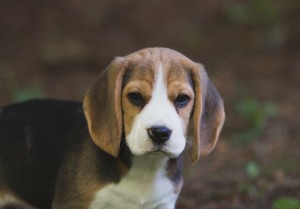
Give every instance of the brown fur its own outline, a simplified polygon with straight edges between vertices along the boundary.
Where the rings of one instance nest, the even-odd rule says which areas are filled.
[[[195,162],[200,158],[198,157],[203,157],[209,154],[215,146],[225,119],[225,114],[224,110],[223,101],[214,86],[208,78],[206,73],[202,65],[198,64],[195,68],[192,69],[194,84],[195,82],[195,91],[196,95],[193,120],[194,124],[193,128],[194,132],[194,144],[192,152],[192,161]]]
[[[129,159],[125,159],[123,154],[116,158],[103,152],[102,152],[89,138],[71,149],[63,164],[64,169],[60,171],[58,178],[56,189],[56,193],[52,208],[54,209],[69,208],[87,208],[93,199],[96,192],[107,185],[113,183],[118,183],[122,176],[126,175],[130,168],[130,164]]]
[[[120,59],[115,59],[107,68],[104,72],[100,74],[99,78],[87,93],[84,100],[84,110],[85,114],[88,124],[90,134],[95,143],[102,149],[108,153],[116,157],[118,156],[121,139],[122,130],[121,95],[121,90],[122,80],[125,73],[126,68],[126,64]]]

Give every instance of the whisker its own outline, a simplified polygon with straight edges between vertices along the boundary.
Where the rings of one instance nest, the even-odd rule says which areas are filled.
[[[191,161],[192,157],[192,152],[194,148],[198,148],[195,146],[197,146],[194,142],[194,138],[190,136],[187,135],[185,136],[187,140],[186,141],[186,145],[183,153],[185,153],[183,154],[189,158],[187,159],[190,159]]]
[[[122,142],[120,148],[121,150],[124,149],[124,152],[125,158],[130,157],[131,152],[129,148],[126,143],[127,142]]]
[[[186,148],[183,153],[184,153],[186,157],[190,160],[191,160],[192,156],[192,149],[191,151],[190,147],[186,147]]]

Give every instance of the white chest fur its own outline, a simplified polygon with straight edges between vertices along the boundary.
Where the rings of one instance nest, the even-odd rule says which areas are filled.
[[[178,195],[175,191],[174,187],[171,182],[166,173],[167,159],[142,157],[135,157],[131,168],[127,175],[121,179],[121,181],[117,184],[111,184],[103,188],[95,194],[95,198],[90,205],[90,209],[173,209]]]

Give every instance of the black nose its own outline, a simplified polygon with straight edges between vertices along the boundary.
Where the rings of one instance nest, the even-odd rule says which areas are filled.
[[[170,138],[172,132],[173,131],[168,128],[164,126],[154,126],[148,129],[148,134],[151,139],[155,142],[159,144],[163,144],[165,142]]]

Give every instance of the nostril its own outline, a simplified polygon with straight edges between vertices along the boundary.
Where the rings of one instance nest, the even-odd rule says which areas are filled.
[[[170,138],[172,132],[173,131],[168,128],[164,126],[154,126],[148,129],[148,134],[151,139],[155,142],[161,144],[165,142]]]

